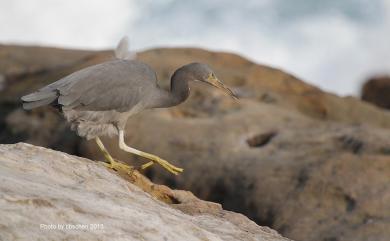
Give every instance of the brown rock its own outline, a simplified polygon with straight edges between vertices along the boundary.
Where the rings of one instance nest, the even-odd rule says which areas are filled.
[[[211,118],[183,118],[171,117],[165,111],[141,114],[128,122],[127,141],[130,145],[159,155],[185,169],[184,173],[176,178],[168,174],[158,167],[152,167],[147,173],[157,183],[167,183],[171,186],[191,190],[203,199],[222,203],[224,208],[243,213],[259,224],[272,227],[288,237],[299,240],[386,240],[389,234],[387,217],[390,217],[390,181],[389,130],[371,127],[366,125],[350,125],[328,122],[321,122],[305,117],[298,113],[281,110],[265,104],[253,104],[243,99],[242,108],[231,113]],[[146,161],[118,150],[116,140],[105,139],[112,153],[120,159],[139,165]],[[273,133],[273,137],[265,144],[250,146],[254,136],[272,136],[266,133]],[[96,159],[102,158],[99,153],[84,152]],[[94,148],[94,143],[86,145],[89,150]]]
[[[379,76],[370,79],[363,85],[362,92],[362,100],[372,103],[377,106],[387,109],[390,109],[390,76]]]

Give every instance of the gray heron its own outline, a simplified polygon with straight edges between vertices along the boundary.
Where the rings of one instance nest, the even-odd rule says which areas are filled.
[[[128,118],[146,109],[165,108],[178,105],[188,98],[190,91],[188,81],[198,81],[206,83],[222,90],[232,97],[236,98],[232,91],[219,80],[208,65],[201,63],[191,63],[178,68],[171,77],[170,91],[165,90],[158,85],[156,74],[147,64],[134,59],[128,50],[127,37],[120,41],[115,51],[116,59],[111,60],[79,70],[30,94],[21,97],[24,109],[28,110],[45,105],[51,105],[59,109],[70,124],[72,130],[76,131],[78,135],[89,140],[94,139],[107,160],[106,166],[115,170],[121,169],[129,172],[133,168],[113,159],[98,136],[109,136],[118,135],[119,149],[152,160],[142,166],[142,170],[156,162],[173,174],[178,174],[184,170],[155,155],[138,150],[127,145],[124,139],[124,130]]]

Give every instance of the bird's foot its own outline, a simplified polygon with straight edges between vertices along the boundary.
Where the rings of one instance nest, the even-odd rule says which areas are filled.
[[[153,156],[147,156],[146,158],[153,160],[141,166],[141,169],[145,169],[154,164],[154,163],[158,163],[159,164],[168,171],[176,175],[177,175],[182,172],[183,172],[184,169],[177,167],[171,164],[167,161],[157,156],[151,155]]]
[[[104,165],[109,168],[114,170],[119,171],[126,172],[124,173],[130,174],[132,173],[134,169],[133,167],[123,163],[119,162],[120,161],[111,160],[110,163],[108,163],[104,162]]]
[[[142,171],[143,170],[153,165],[155,163],[153,161],[149,161],[151,162],[146,163],[141,166]]]

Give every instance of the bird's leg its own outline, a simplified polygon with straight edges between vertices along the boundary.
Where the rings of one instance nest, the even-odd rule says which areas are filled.
[[[131,147],[127,146],[124,141],[124,134],[123,130],[119,130],[119,147],[123,150],[127,152],[133,153],[133,154],[141,156],[148,159],[152,160],[152,162],[147,163],[142,166],[143,170],[154,163],[157,163],[170,172],[176,175],[183,171],[183,169],[175,166],[171,164],[167,161],[155,155],[141,151]]]
[[[114,160],[105,147],[99,137],[96,137],[95,140],[100,150],[101,151],[108,162],[103,163],[108,167],[115,170],[121,170],[127,173],[129,173],[134,169],[130,166]]]

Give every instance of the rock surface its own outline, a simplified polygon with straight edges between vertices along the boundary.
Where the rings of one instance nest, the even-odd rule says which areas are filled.
[[[259,226],[242,215],[222,210],[218,204],[201,201],[187,192],[181,191],[175,191],[159,186],[155,187],[159,193],[168,194],[171,198],[176,200],[175,204],[165,204],[119,176],[96,162],[43,148],[21,143],[13,145],[0,145],[0,240],[231,240],[288,241],[273,230]],[[135,179],[146,179],[137,173]],[[186,214],[176,209],[183,210]]]
[[[332,122],[320,122],[304,116],[299,113],[281,110],[266,104],[251,104],[242,99],[241,109],[222,116],[204,119],[178,119],[161,112],[146,113],[129,120],[127,140],[131,145],[157,154],[184,168],[184,173],[176,178],[168,174],[158,167],[151,168],[147,174],[156,182],[192,191],[202,199],[220,202],[226,209],[241,212],[259,224],[269,226],[279,231],[285,236],[298,240],[369,240],[384,241],[388,240],[390,223],[390,130],[372,127],[367,125],[349,125]],[[142,163],[139,158],[134,158],[119,150],[115,140],[104,139],[105,143],[111,143],[110,150],[117,158],[134,163]],[[93,150],[95,143],[86,143],[84,154],[100,158]]]
[[[390,76],[378,76],[370,79],[363,85],[362,92],[362,99],[368,102],[370,102],[380,107],[390,110]]]
[[[337,241],[346,240],[361,241],[366,240],[387,241],[390,234],[390,112],[351,97],[341,98],[323,91],[279,70],[256,64],[232,54],[210,52],[197,49],[157,49],[138,53],[140,59],[152,65],[157,72],[163,86],[167,87],[169,76],[176,67],[188,62],[197,61],[209,63],[217,73],[241,98],[239,102],[231,100],[218,91],[195,83],[191,86],[192,94],[187,102],[174,108],[143,113],[129,120],[126,139],[129,145],[157,154],[177,165],[185,168],[185,172],[177,177],[169,176],[159,167],[152,167],[146,172],[155,182],[164,183],[172,187],[190,190],[203,199],[219,202],[227,209],[243,213],[259,224],[272,227],[287,237],[305,241]],[[28,113],[20,109],[19,97],[78,69],[111,58],[112,54],[108,51],[91,53],[57,50],[51,55],[48,49],[11,48],[5,46],[0,49],[0,56],[11,55],[15,58],[0,58],[0,71],[5,77],[5,88],[0,97],[1,112],[0,123],[5,127],[0,135],[0,142],[25,141],[96,159],[102,158],[94,143],[82,141],[70,131],[60,116],[50,108],[42,108]],[[116,158],[138,165],[146,161],[117,150],[117,140],[104,138],[104,142]],[[43,60],[37,61],[42,71],[31,73],[27,71],[37,64],[32,61],[23,61],[24,57],[19,53],[25,51]],[[18,71],[8,72],[9,66],[19,66]],[[62,66],[62,55],[66,56],[67,64]]]

